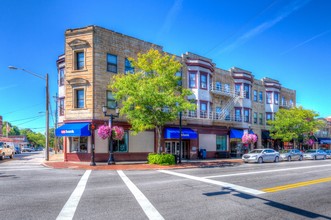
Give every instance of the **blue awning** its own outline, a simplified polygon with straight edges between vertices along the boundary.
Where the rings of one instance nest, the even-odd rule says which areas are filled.
[[[243,130],[234,129],[230,129],[230,138],[237,138],[241,139],[244,133],[243,134]]]
[[[331,144],[331,138],[318,138],[319,143],[322,144]]]
[[[55,130],[55,135],[58,137],[68,136],[73,137],[73,136],[77,137],[82,136],[91,136],[91,133],[89,129],[89,124],[91,123],[67,123],[69,124],[65,124]]]
[[[179,139],[179,133],[180,135],[179,128],[165,128],[164,137],[164,138],[169,139]],[[182,139],[197,139],[198,136],[196,132],[193,130],[189,128],[182,128]]]

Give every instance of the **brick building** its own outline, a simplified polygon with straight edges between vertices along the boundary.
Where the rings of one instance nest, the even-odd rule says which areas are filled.
[[[296,105],[296,91],[282,87],[279,81],[269,78],[255,79],[253,74],[249,71],[234,67],[229,70],[218,68],[212,59],[188,52],[176,57],[182,64],[182,83],[183,87],[189,88],[194,94],[187,98],[195,100],[197,107],[196,111],[183,112],[183,119],[182,148],[179,149],[178,121],[171,122],[164,128],[162,141],[162,151],[173,153],[180,151],[183,158],[190,159],[197,157],[200,148],[206,149],[208,159],[218,156],[238,156],[249,148],[241,143],[242,133],[249,132],[257,134],[258,140],[256,147],[278,147],[270,137],[266,120],[272,120],[279,108],[288,108]],[[102,106],[106,105],[110,108],[114,103],[112,92],[108,90],[108,85],[113,74],[128,72],[134,72],[127,57],[136,58],[137,53],[144,53],[152,48],[163,51],[163,47],[142,40],[96,26],[89,26],[84,28],[70,29],[65,32],[65,54],[60,56],[57,61],[59,77],[58,83],[59,97],[58,102],[59,110],[57,135],[63,137],[65,160],[74,161],[89,161],[91,156],[91,147],[94,142],[96,161],[108,161],[108,141],[98,137],[97,131],[91,132],[88,128],[92,122],[97,127],[108,122],[108,118],[103,115]],[[126,121],[124,116],[113,120],[114,125],[122,126],[125,130],[125,136],[123,141],[114,141],[115,161],[130,160],[146,160],[147,153],[156,151],[156,136],[153,130],[140,133],[134,136],[130,130],[130,126]]]

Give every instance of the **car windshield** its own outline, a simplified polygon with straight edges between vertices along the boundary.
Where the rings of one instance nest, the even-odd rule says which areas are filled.
[[[0,142],[0,149],[2,149],[4,145],[4,143],[2,142]]]
[[[248,153],[260,153],[264,150],[253,150]]]
[[[281,150],[280,153],[289,153],[291,151],[289,150]]]
[[[331,153],[331,150],[327,150],[324,152],[328,153]]]
[[[307,150],[306,153],[315,153],[317,151],[315,150]]]

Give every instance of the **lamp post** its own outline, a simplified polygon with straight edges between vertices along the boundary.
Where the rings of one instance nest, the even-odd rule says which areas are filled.
[[[103,105],[102,110],[104,114],[104,116],[108,116],[109,118],[109,126],[111,129],[113,120],[114,119],[116,118],[119,117],[119,110],[116,105],[115,109],[116,115],[112,114],[107,114],[107,108],[108,110],[107,106],[104,106]],[[115,163],[115,162],[113,154],[113,139],[111,134],[109,140],[110,141],[109,148],[109,154],[108,165],[116,164]]]
[[[14,70],[21,70],[34,76],[41,79],[45,80],[46,84],[46,121],[46,130],[45,153],[45,160],[48,161],[49,161],[49,92],[48,77],[48,73],[46,73],[45,77],[43,76],[27,70],[23,68],[19,68],[14,66],[8,66],[9,69]]]

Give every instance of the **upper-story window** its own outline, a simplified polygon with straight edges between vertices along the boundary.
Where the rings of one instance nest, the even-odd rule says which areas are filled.
[[[200,73],[200,89],[207,89],[207,74],[205,73]]]
[[[59,85],[62,86],[64,85],[64,68],[60,68],[59,71]]]
[[[85,107],[84,103],[85,105],[84,89],[76,89],[75,92],[75,108],[83,108]]]
[[[263,92],[261,90],[259,93],[259,102],[262,103],[263,101]]]
[[[250,88],[249,84],[244,84],[244,97],[247,99],[251,98],[250,97],[250,90],[249,86]]]
[[[272,120],[272,113],[266,113],[266,118],[267,122],[268,120]]]
[[[182,86],[182,72],[178,71],[180,72],[176,72],[175,76],[179,78],[177,84],[178,86]]]
[[[240,95],[241,91],[241,84],[235,84],[235,93],[238,97]]]
[[[189,87],[192,88],[196,88],[197,87],[196,82],[196,72],[189,72]]]
[[[217,91],[221,91],[222,89],[222,87],[221,82],[217,81],[215,84],[216,89]]]
[[[286,101],[284,96],[282,96],[281,103],[281,105],[286,106]]]
[[[290,99],[290,103],[289,104],[291,108],[293,105],[293,101],[294,100]]]
[[[64,98],[59,98],[59,115],[62,116],[64,115],[64,108],[65,110],[64,105]]]
[[[125,58],[125,73],[129,73],[133,74],[134,72],[134,67],[132,65],[131,61],[127,58]]]
[[[117,73],[117,56],[112,54],[107,54],[107,71],[110,72]]]
[[[111,109],[115,109],[116,108],[117,104],[112,92],[111,91],[107,91],[107,108]]]
[[[253,98],[256,103],[258,100],[257,94],[257,90],[254,90],[253,94]]]
[[[235,108],[235,121],[242,121],[241,116],[241,108]]]
[[[266,104],[272,104],[272,92],[266,92]]]
[[[254,112],[253,117],[254,124],[257,124],[257,112]]]
[[[259,113],[259,124],[262,125],[263,123],[263,113]]]
[[[229,93],[230,91],[230,85],[226,83],[224,85],[224,92]]]
[[[278,92],[274,92],[274,104],[278,105],[279,103],[279,93]]]
[[[249,118],[249,109],[244,109],[244,122],[249,122],[250,121]]]
[[[200,117],[203,118],[207,118],[207,102],[201,101],[200,102]]]
[[[78,51],[76,52],[75,53],[75,70],[83,70],[84,68],[85,63],[85,59],[84,52],[82,51]]]

